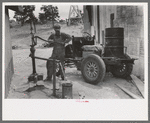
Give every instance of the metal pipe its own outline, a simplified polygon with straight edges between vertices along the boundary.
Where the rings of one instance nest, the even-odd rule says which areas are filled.
[[[34,58],[38,59],[45,60],[53,61],[53,59],[50,59],[38,57],[34,56]],[[55,60],[57,62],[61,62],[59,60]]]
[[[57,42],[51,41],[46,40],[38,36],[33,37],[35,38],[38,38],[42,40],[43,41],[50,43],[54,43],[63,44],[61,42]]]
[[[30,51],[31,51],[32,61],[33,73],[34,75],[36,73],[35,60],[34,56],[35,52],[35,50],[34,46],[31,46]]]
[[[42,38],[38,36],[33,37],[36,38],[38,38],[46,42],[50,42],[49,41]]]

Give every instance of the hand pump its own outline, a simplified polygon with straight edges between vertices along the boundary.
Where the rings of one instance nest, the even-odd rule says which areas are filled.
[[[30,35],[31,33],[31,38],[32,44],[29,46],[31,46],[30,50],[31,52],[29,56],[32,58],[32,63],[33,73],[28,77],[28,81],[30,82],[34,82],[35,83],[40,80],[43,80],[43,74],[37,74],[36,71],[35,58],[37,59],[46,60],[53,61],[53,96],[56,96],[56,70],[55,66],[56,62],[60,64],[61,65],[61,64],[59,60],[53,59],[48,59],[35,56],[35,50],[34,46],[37,45],[37,38],[41,39],[43,41],[48,42],[50,41],[45,40],[38,36],[34,36],[34,35],[36,32],[36,28],[35,23],[34,21],[35,17],[33,13],[34,12],[31,12],[26,15],[30,17],[30,28],[31,32]],[[63,69],[62,66],[61,67],[61,69],[63,73],[64,74]],[[59,42],[52,42],[55,43],[61,43]],[[64,79],[66,79],[65,76],[66,75],[64,75]]]
[[[31,56],[32,60],[33,74],[36,74],[35,59],[34,57],[35,55],[35,48],[34,47],[36,44],[34,40],[36,40],[34,38],[34,34],[35,32],[36,34],[35,27],[34,29],[34,33],[32,32],[33,30],[32,24],[33,26],[34,24],[34,28],[35,26],[35,24],[33,20],[33,16],[31,19],[30,17],[30,26],[31,34],[30,32],[31,35],[32,45],[29,45],[32,47],[30,49],[32,57]]]
[[[31,33],[31,38],[32,44],[29,46],[31,46],[30,50],[31,52],[29,56],[32,58],[32,64],[33,72],[28,78],[29,83],[31,81],[37,82],[39,80],[43,80],[43,74],[37,74],[36,72],[35,57],[35,50],[34,46],[37,44],[37,40],[34,36],[34,35],[36,32],[35,22],[34,21],[35,17],[33,13],[34,12],[30,12],[29,14],[30,20],[30,29],[31,31],[30,35]],[[33,31],[34,29],[34,33]]]

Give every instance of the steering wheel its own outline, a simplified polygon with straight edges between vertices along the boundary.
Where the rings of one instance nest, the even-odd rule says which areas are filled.
[[[88,33],[87,32],[83,32],[82,35],[85,40],[90,41],[92,40],[92,36]]]

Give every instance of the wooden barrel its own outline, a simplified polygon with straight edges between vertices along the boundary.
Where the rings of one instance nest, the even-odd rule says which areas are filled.
[[[118,57],[123,56],[124,52],[124,28],[120,28],[120,27],[118,28],[106,28],[105,31],[105,49],[104,56],[107,57]]]

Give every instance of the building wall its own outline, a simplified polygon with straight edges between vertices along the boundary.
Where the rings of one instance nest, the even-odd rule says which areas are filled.
[[[83,19],[84,27],[84,31],[90,33],[92,37],[94,34],[95,36],[95,44],[99,43],[98,42],[98,30],[97,23],[98,23],[96,19],[97,17],[97,9],[96,5],[94,6],[87,5],[89,6],[84,6],[83,8],[84,14]]]
[[[93,8],[92,15],[94,15],[92,18],[92,23],[91,27],[84,26],[86,27],[85,30],[86,31],[90,28],[95,28],[91,30],[95,30],[94,34],[96,35],[96,43],[94,44],[101,43],[99,44],[104,44],[105,40],[105,28],[108,28],[112,26],[110,24],[111,20],[110,15],[113,14],[114,14],[114,19],[113,21],[114,27],[123,27],[124,29],[124,46],[128,47],[127,48],[127,55],[128,53],[131,57],[138,58],[138,60],[136,60],[133,69],[133,74],[140,78],[142,80],[144,80],[144,29],[143,18],[144,20],[143,13],[143,7],[141,6],[114,6],[108,5],[110,6],[106,6],[102,5],[104,6],[99,6],[99,19],[96,18],[97,12],[96,10],[97,6],[92,6]],[[99,20],[100,24],[99,28],[97,25],[97,22]],[[97,27],[98,28],[100,29],[99,34],[97,33],[98,31]],[[97,35],[99,35],[99,40],[97,36]],[[85,15],[86,17],[86,13],[84,13]]]
[[[93,22],[95,22],[91,25],[94,26],[95,33],[96,39],[96,45],[97,43],[100,44],[98,43],[102,44],[104,43],[105,29],[106,28],[110,27],[110,14],[112,13],[116,13],[116,6],[99,6],[99,19],[97,19],[98,15],[97,10],[97,6],[93,6],[93,10],[96,10],[94,11],[93,11],[93,15],[95,15],[94,19],[93,17]],[[97,21],[99,20],[99,26],[97,26],[98,21],[97,23]],[[97,33],[98,31],[98,27],[99,29],[99,33]]]
[[[95,44],[99,43],[98,42],[98,27],[99,29],[98,25],[97,16],[98,18],[97,11],[97,6],[93,6],[92,10],[93,8],[93,16],[92,20],[93,18],[92,24],[93,30],[93,34],[91,35],[95,35]]]
[[[84,13],[83,18],[84,27],[84,31],[90,33],[91,35],[91,30],[90,17],[89,16],[90,12],[88,12],[88,11],[85,5],[83,9]]]
[[[114,22],[114,26],[117,27],[123,27],[124,29],[124,44],[127,48],[127,54],[128,54],[132,57],[138,58],[139,59],[135,61],[135,64],[133,70],[133,74],[137,76],[142,80],[144,80],[144,25],[143,20],[144,22],[143,11],[143,7],[141,6],[117,6],[116,20],[115,18]]]
[[[9,92],[10,85],[12,76],[14,72],[13,64],[12,49],[10,34],[10,29],[9,20],[9,16],[7,6],[5,9],[5,41],[2,43],[5,43],[5,57],[4,55],[5,59],[4,61],[5,63],[4,62],[5,68],[5,98],[6,98]]]

